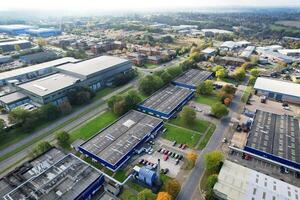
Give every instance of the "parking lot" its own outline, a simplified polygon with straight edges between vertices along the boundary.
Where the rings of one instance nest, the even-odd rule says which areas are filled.
[[[289,109],[284,109],[281,102],[279,102],[272,100],[267,99],[266,102],[267,103],[261,103],[261,97],[257,95],[253,95],[250,100],[251,105],[246,105],[246,109],[251,111],[253,112],[257,109],[275,113],[280,114],[285,114],[294,116],[298,116],[300,113],[300,106],[288,103],[289,107]]]
[[[232,161],[254,170],[279,179],[283,181],[297,186],[300,187],[300,179],[295,177],[295,173],[291,171],[289,171],[286,173],[281,173],[280,166],[270,163],[260,159],[254,158],[253,157],[249,160],[243,159],[241,153],[237,152],[232,152],[234,153],[228,154],[228,159]]]

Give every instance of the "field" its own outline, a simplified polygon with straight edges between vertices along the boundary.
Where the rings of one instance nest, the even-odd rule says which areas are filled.
[[[272,31],[281,32],[287,32],[293,34],[300,34],[300,29],[298,28],[293,27],[289,27],[281,25],[276,24],[272,24],[271,26],[270,24],[270,27]]]
[[[300,29],[300,21],[288,20],[284,20],[282,21],[278,21],[274,24],[276,24],[288,27],[294,27]]]
[[[83,139],[87,139],[89,138],[111,123],[117,119],[117,116],[111,112],[109,111],[106,112],[98,116],[83,126],[70,133],[71,137],[71,141],[75,141],[75,140],[80,138]]]
[[[201,134],[196,132],[187,130],[188,129],[177,127],[179,126],[174,126],[170,124],[166,124],[165,126],[167,130],[165,133],[163,133],[162,137],[168,140],[173,141],[175,140],[176,141],[179,143],[187,144],[188,146],[192,148],[196,145],[200,138]]]
[[[178,126],[179,126],[194,130],[195,131],[202,133],[204,133],[209,126],[210,124],[210,122],[204,120],[198,119],[196,119],[196,121],[194,125],[185,125],[182,119],[179,116],[175,119],[173,119],[169,122]]]
[[[206,96],[208,95],[202,95],[197,97],[196,96],[195,101],[198,103],[207,105],[211,106],[215,104],[220,102],[216,95]]]

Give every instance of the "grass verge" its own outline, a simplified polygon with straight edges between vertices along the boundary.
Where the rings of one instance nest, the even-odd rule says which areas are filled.
[[[196,145],[200,138],[201,134],[199,133],[195,133],[194,131],[190,131],[186,129],[177,127],[170,124],[166,124],[165,126],[167,130],[162,136],[164,138],[171,141],[176,141],[179,143],[187,144],[188,146],[193,148]]]
[[[210,128],[207,132],[206,134],[200,143],[198,147],[199,151],[200,150],[204,149],[207,144],[209,140],[213,134],[216,128],[216,127],[213,123]]]
[[[251,93],[252,89],[252,87],[251,86],[247,86],[242,96],[241,101],[244,103],[246,103]]]
[[[197,97],[196,96],[195,101],[198,103],[207,105],[211,106],[215,104],[220,102],[220,101],[216,95],[212,95],[208,96],[206,95],[202,95]]]

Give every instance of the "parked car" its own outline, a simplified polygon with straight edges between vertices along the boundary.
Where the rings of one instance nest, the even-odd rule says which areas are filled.
[[[175,164],[176,165],[180,164],[179,163],[179,159],[176,159]]]
[[[159,154],[162,150],[162,148],[159,148],[157,151]]]
[[[178,159],[181,160],[183,157],[183,155],[179,155]]]
[[[263,95],[262,97],[261,95],[261,100],[260,98],[261,103],[266,103],[267,97]]]
[[[167,168],[163,169],[161,169],[161,173],[166,174],[169,172],[169,169]]]
[[[187,145],[185,144],[183,144],[181,148],[184,150],[185,148],[186,150]]]
[[[142,164],[143,164],[144,160],[145,159],[142,159],[137,163]]]
[[[225,138],[223,138],[222,142],[225,143],[227,143],[227,139]]]
[[[174,151],[171,156],[173,159],[175,157],[176,153]]]
[[[171,150],[168,154],[168,156],[171,156],[172,154]]]
[[[164,155],[163,160],[166,161],[168,160],[169,156],[168,155]]]
[[[176,146],[177,142],[175,141],[173,141],[172,146]]]
[[[164,154],[167,155],[169,154],[169,151],[167,150],[165,150]]]

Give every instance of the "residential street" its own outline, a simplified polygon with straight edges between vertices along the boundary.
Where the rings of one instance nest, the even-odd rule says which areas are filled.
[[[199,190],[199,185],[200,179],[205,169],[204,160],[204,156],[206,153],[217,149],[220,142],[224,136],[223,135],[228,131],[229,125],[231,118],[235,116],[238,111],[239,106],[238,106],[241,98],[243,94],[243,90],[239,90],[241,89],[245,89],[246,88],[242,85],[241,84],[235,95],[233,101],[230,106],[230,111],[228,116],[221,119],[219,123],[215,125],[217,125],[217,127],[214,133],[206,146],[201,153],[201,154],[197,160],[194,168],[190,174],[188,178],[183,185],[179,194],[178,195],[177,200],[192,200],[201,199],[201,197],[198,188]]]

